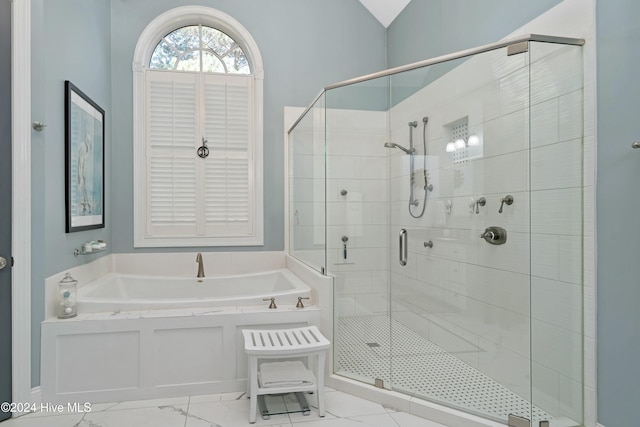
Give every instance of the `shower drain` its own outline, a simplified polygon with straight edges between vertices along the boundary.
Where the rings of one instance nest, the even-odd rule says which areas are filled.
[[[535,406],[531,407],[530,402],[464,362],[435,344],[396,321],[391,322],[389,316],[358,316],[341,318],[338,322],[338,328],[336,352],[336,370],[339,374],[369,383],[373,382],[391,384],[393,389],[439,401],[447,405],[461,407],[471,412],[503,421],[507,419],[509,414],[521,415],[528,418],[532,415],[534,420],[552,420],[551,416]],[[467,353],[471,351],[470,343],[453,342],[452,346],[462,353]]]

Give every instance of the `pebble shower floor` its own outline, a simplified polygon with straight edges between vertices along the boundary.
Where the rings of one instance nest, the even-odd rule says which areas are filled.
[[[511,414],[529,417],[531,409],[530,402],[462,361],[435,344],[396,321],[391,321],[388,316],[356,316],[340,318],[338,325],[336,353],[336,371],[341,375],[370,382],[377,378],[383,380],[386,385],[391,384],[393,389],[436,400],[450,406],[461,407],[480,415],[503,421]],[[552,420],[551,415],[533,406],[533,420]],[[461,352],[475,347],[471,344],[457,342]],[[389,328],[392,328],[393,354],[390,350]],[[394,359],[391,365],[390,356]]]

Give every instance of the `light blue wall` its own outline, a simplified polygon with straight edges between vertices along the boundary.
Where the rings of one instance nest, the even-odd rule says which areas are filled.
[[[251,33],[261,52],[265,69],[264,92],[264,214],[265,242],[264,247],[216,248],[197,248],[197,250],[225,251],[234,250],[284,250],[284,195],[283,106],[307,106],[319,92],[324,85],[386,68],[385,29],[357,0],[274,0],[264,1],[246,0],[184,1],[170,0],[112,0],[112,71],[113,105],[117,107],[113,113],[113,145],[114,173],[111,181],[113,188],[113,250],[117,252],[134,252],[133,246],[132,81],[131,64],[136,43],[145,26],[157,16],[169,9],[186,4],[201,4],[221,10],[236,19]],[[193,251],[195,248],[170,248],[156,251]]]
[[[395,67],[495,42],[561,1],[559,0],[541,0],[530,2],[508,0],[420,1],[415,0],[410,2],[403,11],[388,28],[388,67]],[[462,59],[419,70],[393,76],[391,82],[393,89],[391,104],[395,105],[431,82],[437,79],[466,60]]]
[[[597,304],[598,419],[605,427],[637,427],[640,423],[638,419],[638,405],[640,401],[640,369],[638,365],[640,350],[640,235],[638,228],[640,205],[640,150],[631,150],[630,143],[640,140],[640,87],[638,81],[640,38],[640,3],[636,0],[598,0],[596,4],[598,128],[597,137],[597,268]]]
[[[560,2],[561,0],[516,1],[512,0],[412,0],[388,28],[388,67],[394,67],[494,42],[502,38]]]
[[[110,0],[55,0],[32,0],[32,43],[33,49],[32,92],[32,108],[33,120],[38,120],[48,124],[43,132],[33,132],[32,147],[32,267],[32,386],[39,386],[40,368],[40,323],[44,318],[44,278],[67,269],[93,260],[100,255],[73,257],[73,250],[86,241],[100,239],[111,242],[111,222],[109,188],[109,173],[111,164],[110,147],[111,100],[110,35]],[[106,111],[106,148],[105,152],[106,186],[106,228],[102,229],[65,234],[65,178],[64,83],[65,79],[72,82]]]

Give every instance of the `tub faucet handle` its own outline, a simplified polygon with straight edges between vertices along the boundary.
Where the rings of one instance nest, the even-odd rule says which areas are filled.
[[[311,298],[309,297],[298,297],[298,301],[296,305],[296,308],[304,308],[304,305],[302,301],[303,299],[308,300]]]
[[[275,298],[273,297],[269,298],[264,298],[263,301],[270,301],[270,303],[268,307],[270,309],[276,309],[277,307],[275,302]]]

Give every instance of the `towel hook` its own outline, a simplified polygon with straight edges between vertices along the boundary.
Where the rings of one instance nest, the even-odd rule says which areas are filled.
[[[637,141],[631,144],[632,148],[636,149],[640,148],[640,141]]]

